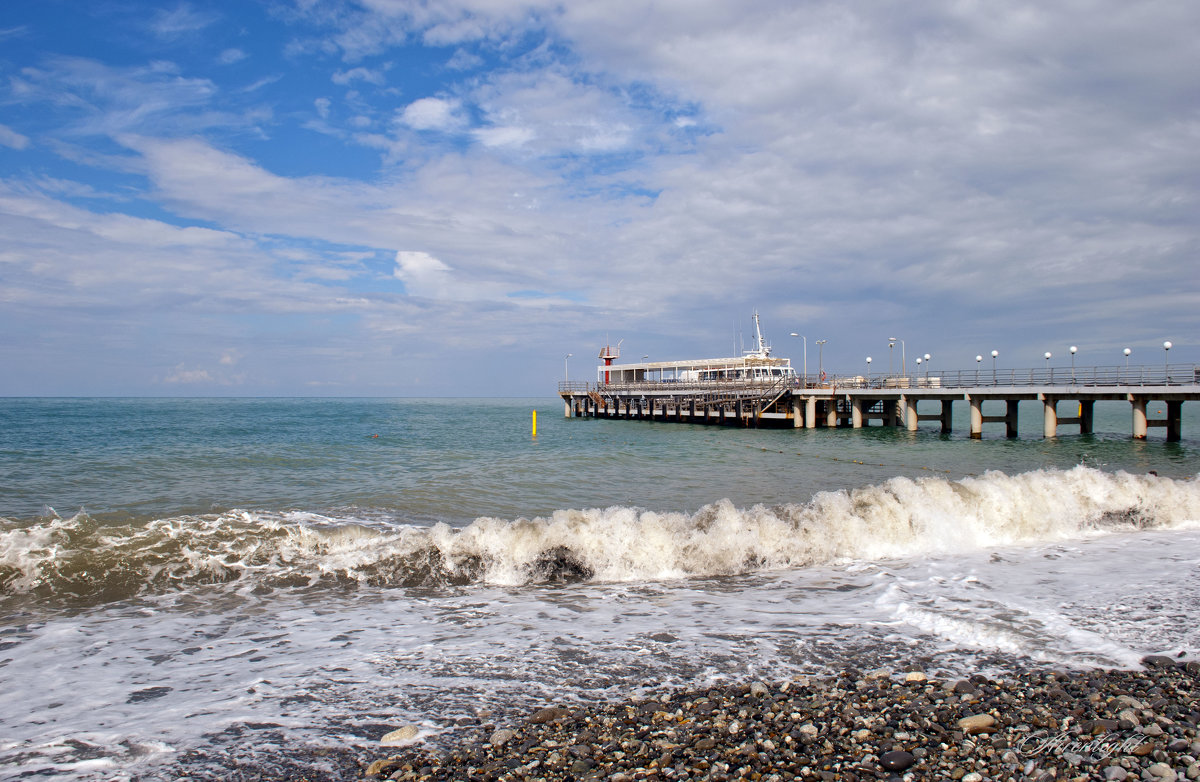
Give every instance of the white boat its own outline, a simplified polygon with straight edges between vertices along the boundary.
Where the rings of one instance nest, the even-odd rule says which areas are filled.
[[[754,313],[756,347],[736,357],[714,358],[622,364],[612,364],[620,356],[620,346],[605,345],[598,357],[606,362],[597,368],[597,385],[605,386],[640,385],[650,383],[676,383],[694,385],[712,384],[717,385],[733,382],[783,384],[797,381],[797,376],[788,359],[771,357],[771,349],[762,335],[758,314]]]

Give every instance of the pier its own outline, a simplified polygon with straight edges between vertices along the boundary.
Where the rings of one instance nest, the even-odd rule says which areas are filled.
[[[753,427],[798,428],[864,427],[874,423],[916,431],[922,421],[937,421],[942,433],[951,431],[954,402],[966,402],[970,409],[970,437],[982,438],[985,426],[1003,424],[1006,437],[1017,437],[1019,402],[1032,399],[1042,403],[1043,437],[1055,437],[1062,426],[1077,427],[1078,433],[1091,433],[1095,401],[1122,401],[1130,404],[1132,438],[1145,439],[1150,428],[1164,427],[1167,441],[1178,441],[1182,434],[1182,403],[1200,399],[1200,365],[1164,365],[1157,367],[1098,367],[952,371],[921,375],[861,375],[830,377],[770,377],[727,380],[698,380],[676,370],[671,377],[673,362],[601,366],[597,382],[560,382],[558,392],[565,404],[565,416]],[[1151,418],[1148,412],[1154,402],[1160,403],[1165,417]],[[1075,414],[1060,416],[1059,402],[1069,403]]]

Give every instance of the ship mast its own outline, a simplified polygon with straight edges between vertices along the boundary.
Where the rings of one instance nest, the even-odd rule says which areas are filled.
[[[770,356],[771,349],[765,342],[761,331],[758,312],[754,311],[753,317],[755,328],[757,349],[743,352],[745,356],[757,358],[766,358]]]

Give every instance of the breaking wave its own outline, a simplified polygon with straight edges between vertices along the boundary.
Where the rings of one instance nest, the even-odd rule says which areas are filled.
[[[4,521],[0,527],[0,594],[8,601],[28,597],[90,604],[181,590],[204,584],[236,584],[239,588],[264,589],[327,585],[405,587],[483,583],[507,585],[560,581],[621,582],[724,575],[859,560],[871,561],[1067,539],[1122,529],[1188,527],[1200,520],[1200,486],[1194,481],[1099,471],[1081,466],[1066,471],[1042,470],[1013,475],[994,472],[961,480],[896,478],[857,490],[820,493],[806,504],[738,509],[726,500],[705,506],[695,513],[649,511],[626,507],[557,511],[548,518],[508,520],[481,517],[465,527],[380,526],[301,513],[235,512],[163,519],[139,525],[103,526],[85,514],[21,524]]]

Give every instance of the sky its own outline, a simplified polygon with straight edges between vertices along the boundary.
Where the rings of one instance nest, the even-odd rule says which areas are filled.
[[[14,0],[0,4],[0,395],[552,396],[561,379],[594,379],[600,347],[620,341],[623,361],[723,357],[750,345],[756,311],[775,354],[848,375],[886,367],[889,337],[902,338],[907,360],[929,352],[931,369],[967,369],[996,349],[998,367],[1067,366],[1075,344],[1079,366],[1133,364],[1200,362],[1200,8],[1193,0],[818,2],[415,0],[214,0],[210,2]]]

